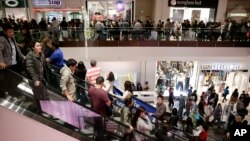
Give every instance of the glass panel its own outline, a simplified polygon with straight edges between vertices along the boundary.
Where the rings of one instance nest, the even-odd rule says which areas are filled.
[[[77,103],[61,100],[56,97],[56,101],[52,100],[40,100],[40,104],[42,112],[46,113],[46,117],[53,121],[54,120],[62,124],[72,130],[72,129],[76,131],[81,131],[81,133],[86,134],[92,135],[94,134],[95,138],[102,137],[102,136],[106,138],[113,139],[117,139],[121,140],[123,136],[124,132],[122,131],[117,132],[121,128],[127,130],[128,127],[121,123],[114,120],[108,118],[104,118],[92,111],[87,107],[78,105]],[[34,90],[33,82],[11,71],[11,70],[6,69],[0,71],[0,86],[1,84],[0,92],[6,100],[9,100],[16,105],[19,101],[23,102],[27,102],[29,101],[32,105],[33,97],[32,89]],[[138,132],[140,134],[146,138],[150,138],[143,134]],[[45,89],[45,92],[49,93],[48,92],[46,87],[41,87]],[[6,83],[6,78],[8,78],[8,83]],[[50,95],[56,95],[58,94],[52,93]],[[26,107],[28,111],[30,107]],[[101,128],[103,127],[109,127],[107,128]],[[26,98],[21,98],[24,96]],[[57,96],[61,96],[60,94]]]

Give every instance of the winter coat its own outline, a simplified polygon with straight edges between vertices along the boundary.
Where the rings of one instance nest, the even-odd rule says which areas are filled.
[[[35,54],[33,51],[31,51],[27,54],[26,59],[26,69],[28,74],[34,82],[35,81],[42,81],[44,78],[44,68],[45,60],[43,55],[42,54],[40,55]]]

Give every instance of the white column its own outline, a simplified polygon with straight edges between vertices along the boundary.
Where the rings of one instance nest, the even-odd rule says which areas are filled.
[[[219,0],[218,5],[216,19],[217,22],[223,22],[225,19],[227,6],[228,0]]]
[[[36,16],[34,11],[33,10],[34,6],[33,8],[33,0],[29,0],[27,1],[28,5],[28,9],[29,13],[28,11],[29,15],[28,15],[30,19],[36,19]],[[37,20],[37,22],[38,22],[38,21]]]
[[[153,19],[155,23],[155,26],[157,24],[160,19],[161,21],[162,15],[162,13],[165,11],[162,11],[162,0],[155,0],[154,9],[153,14],[154,12]]]
[[[156,61],[148,61],[144,64],[146,64],[145,69],[146,69],[145,78],[143,83],[144,85],[145,81],[148,81],[149,85],[150,91],[154,91],[155,90],[155,86],[156,82],[155,83],[156,79],[155,81],[156,73]]]
[[[140,64],[140,81],[139,82],[141,83],[142,87],[144,83],[146,78],[146,70],[147,72],[146,67],[146,61],[141,61]]]
[[[157,24],[159,20],[163,20],[165,22],[168,17],[169,19],[170,11],[170,7],[168,5],[168,0],[155,0],[154,4],[153,19],[155,22],[155,24]]]

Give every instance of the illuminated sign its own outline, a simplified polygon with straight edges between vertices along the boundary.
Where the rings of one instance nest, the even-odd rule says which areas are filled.
[[[27,0],[2,0],[2,3],[4,7],[9,8],[21,8],[28,7],[28,3]]]
[[[117,3],[116,1],[116,9],[117,11],[121,11],[124,10],[124,3],[122,1],[118,1]]]
[[[247,17],[247,13],[231,13],[230,12],[229,17]]]
[[[37,7],[60,7],[62,4],[62,0],[34,0],[33,3],[34,6]]]
[[[173,7],[191,7],[196,8],[194,7],[199,8],[217,8],[218,4],[218,0],[168,0],[168,6]]]
[[[238,64],[205,64],[207,65],[202,65],[201,68],[201,70],[239,70],[240,69],[240,65]]]
[[[6,0],[5,3],[7,6],[12,7],[17,7],[19,3],[17,0]]]

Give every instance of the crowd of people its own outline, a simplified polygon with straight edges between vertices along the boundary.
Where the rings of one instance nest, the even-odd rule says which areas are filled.
[[[95,20],[91,21],[90,26],[91,30],[88,30],[87,36],[92,40],[173,40],[194,41],[198,40],[207,41],[240,41],[244,42],[249,41],[250,35],[250,21],[238,23],[232,20],[226,20],[223,22],[215,22],[193,21],[192,22],[187,19],[182,22],[176,21],[172,21],[168,18],[166,21],[160,20],[156,23],[152,20],[148,20],[144,23],[139,20],[132,22],[120,19],[113,20],[101,21]],[[54,40],[58,41],[79,40],[85,40],[84,27],[84,21],[80,21],[79,19],[73,19],[67,22],[65,17],[60,21],[54,17],[50,23],[48,19],[42,18],[38,23],[34,18],[30,21],[25,21],[21,19],[5,18],[2,20],[0,20],[0,30],[3,24],[8,23],[12,25],[17,37],[16,36],[17,41],[29,41],[33,39],[37,40],[48,36]]]
[[[177,127],[177,119],[180,119],[183,123],[185,132],[195,136],[197,135],[197,131],[193,130],[195,126],[202,131],[206,131],[209,126],[213,127],[215,124],[219,129],[223,129],[225,131],[225,135],[222,140],[229,140],[229,132],[231,127],[235,125],[244,125],[248,124],[248,120],[244,119],[248,112],[247,108],[249,105],[250,99],[249,95],[244,90],[240,96],[238,90],[239,89],[235,89],[231,95],[229,100],[227,102],[227,97],[229,94],[229,87],[227,86],[221,96],[223,99],[221,104],[219,100],[219,94],[215,90],[213,85],[208,88],[207,92],[202,92],[200,98],[198,98],[197,91],[192,89],[192,87],[189,89],[187,98],[181,95],[180,97],[176,98],[174,97],[173,88],[169,88],[169,109],[172,109],[172,115],[174,112],[177,117],[174,118],[176,119],[173,125]],[[200,129],[199,125],[202,125],[202,128]],[[185,113],[184,111],[185,108]]]
[[[26,38],[24,44],[16,42],[14,35],[14,29],[13,25],[7,22],[8,23],[2,24],[3,32],[0,38],[0,69],[8,68],[9,69],[26,76],[32,80],[34,87],[33,88],[35,103],[42,99],[46,99],[50,98],[45,93],[41,93],[43,85],[47,85],[47,83],[58,83],[62,93],[69,101],[75,101],[83,104],[87,101],[89,101],[92,109],[99,114],[106,116],[112,116],[112,100],[107,93],[113,94],[113,85],[115,78],[113,72],[110,72],[105,79],[101,74],[101,68],[97,66],[97,62],[93,60],[90,61],[91,68],[87,69],[82,61],[78,62],[73,59],[68,59],[65,64],[62,51],[60,49],[57,43],[52,41],[49,37],[42,38],[41,41],[33,41]],[[173,87],[169,89],[169,109],[171,109],[171,114],[167,113],[163,96],[160,95],[157,97],[156,112],[151,114],[157,119],[154,124],[149,117],[150,115],[145,113],[145,107],[137,107],[136,112],[133,114],[129,107],[133,106],[133,102],[132,98],[134,90],[149,90],[148,81],[143,88],[138,83],[137,88],[129,81],[124,82],[124,94],[120,97],[124,102],[125,106],[121,110],[120,121],[129,126],[129,130],[125,131],[124,137],[130,139],[132,137],[139,141],[144,140],[145,136],[135,133],[131,135],[132,131],[135,129],[149,135],[153,129],[157,131],[156,135],[159,140],[163,138],[167,141],[168,136],[167,132],[174,127],[177,127],[180,120],[184,122],[185,132],[189,133],[194,136],[196,135],[201,141],[206,140],[207,136],[207,126],[216,121],[218,121],[218,127],[225,125],[227,126],[223,128],[229,131],[231,125],[247,124],[247,121],[243,119],[248,113],[247,108],[250,102],[249,95],[244,92],[239,96],[238,90],[235,89],[230,98],[229,102],[223,107],[221,103],[219,103],[219,96],[214,89],[214,86],[212,86],[198,98],[196,89],[195,90],[189,89],[187,98],[181,95],[177,100],[174,95]],[[53,79],[52,76],[47,73],[49,68],[46,64],[51,64],[57,67],[61,76],[60,80]],[[87,96],[85,91],[76,87],[76,81],[75,76],[86,81],[88,85],[83,84],[88,89]],[[224,98],[222,102],[227,101],[226,97],[229,93],[228,87],[226,87],[223,94]],[[165,123],[165,119],[167,121],[162,128],[157,128],[161,125],[158,123]],[[236,112],[233,112],[232,108],[236,103]],[[195,126],[198,130],[199,134],[192,130]],[[95,121],[99,126],[101,121],[97,119]],[[224,115],[226,115],[227,119],[223,120]],[[99,140],[103,139],[100,134]],[[178,101],[178,106],[174,105]],[[226,124],[222,124],[222,122],[226,122]],[[103,130],[101,127],[97,129]],[[37,103],[39,110],[39,104]],[[157,129],[163,129],[160,131]]]

